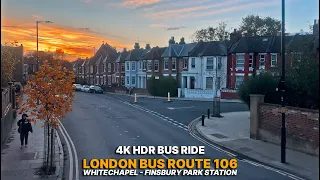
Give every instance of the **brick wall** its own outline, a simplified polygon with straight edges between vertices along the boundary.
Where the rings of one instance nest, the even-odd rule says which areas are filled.
[[[319,155],[319,111],[292,107],[287,107],[288,111],[286,114],[287,140],[287,147],[293,149],[307,153],[315,155]],[[258,108],[259,114],[259,139],[264,140],[278,144],[280,144],[281,130],[281,124],[282,120],[279,111],[281,107],[277,105],[271,104],[261,103]]]

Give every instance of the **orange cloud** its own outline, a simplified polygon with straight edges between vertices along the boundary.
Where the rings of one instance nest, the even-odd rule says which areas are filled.
[[[136,8],[137,7],[148,5],[154,4],[159,2],[163,0],[125,0],[122,4],[121,2],[121,6],[130,7]]]
[[[67,60],[74,60],[79,57],[83,58],[92,56],[94,51],[94,47],[98,49],[102,43],[102,41],[106,42],[114,47],[119,48],[127,48],[133,46],[131,45],[123,44],[109,39],[102,35],[87,29],[78,29],[67,27],[60,26],[56,24],[39,24],[38,39],[39,51],[43,51],[48,50],[54,51],[56,49],[63,49],[66,54]],[[14,19],[10,19],[4,18],[2,22],[2,26],[1,31],[2,35],[1,42],[2,43],[17,41],[19,44],[23,44],[25,51],[25,53],[36,50],[36,23],[21,23]],[[20,24],[16,26],[11,26],[16,24]]]

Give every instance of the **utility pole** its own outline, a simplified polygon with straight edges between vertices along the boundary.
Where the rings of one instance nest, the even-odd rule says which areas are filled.
[[[286,128],[285,111],[286,113],[285,107],[285,103],[284,99],[285,93],[285,0],[282,0],[282,18],[281,45],[281,49],[282,67],[282,74],[280,82],[281,97],[282,111],[281,109],[282,117],[281,138],[281,163],[285,163],[286,161]]]

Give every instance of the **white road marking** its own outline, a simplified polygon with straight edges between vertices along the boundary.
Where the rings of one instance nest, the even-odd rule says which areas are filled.
[[[73,152],[75,156],[75,166],[76,176],[76,180],[79,180],[79,171],[78,164],[79,166],[78,161],[78,157],[76,149],[74,144],[71,138],[68,133],[59,119],[58,119],[60,123],[61,126],[65,132],[67,137],[68,137],[69,140],[71,144],[73,151]]]
[[[166,107],[170,110],[179,109],[184,109],[193,108],[195,106],[190,106],[188,107]]]

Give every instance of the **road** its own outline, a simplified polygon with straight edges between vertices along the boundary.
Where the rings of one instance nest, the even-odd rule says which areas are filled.
[[[207,108],[212,112],[213,103],[205,101],[192,101],[178,100],[174,100],[168,103],[166,99],[148,98],[142,97],[138,97],[135,106],[140,106],[149,110],[160,113],[164,116],[172,119],[182,124],[187,125],[193,120],[199,117],[203,114],[207,115]],[[221,102],[220,109],[221,107],[221,113],[231,112],[244,111],[249,111],[247,105],[243,103],[225,102]],[[125,95],[108,94],[109,97],[123,101],[131,102],[134,101],[134,97]]]
[[[62,122],[64,126],[71,138],[76,148],[80,173],[80,179],[106,179],[106,177],[100,176],[82,176],[82,159],[101,158],[145,158],[209,158],[213,159],[218,158],[232,158],[225,152],[204,144],[191,136],[185,127],[175,125],[154,114],[146,112],[140,109],[115,99],[102,94],[93,94],[77,92],[75,98],[73,105],[73,109]],[[115,149],[121,145],[131,146],[144,145],[153,146],[164,145],[169,146],[173,145],[178,146],[184,145],[201,146],[205,145],[205,155],[166,155],[166,157],[159,155],[119,155],[115,154]],[[220,176],[213,178],[220,179],[260,180],[259,179],[281,180],[290,179],[290,178],[274,171],[269,170],[262,167],[258,167],[249,163],[238,160],[238,175],[233,177]],[[214,177],[206,176],[208,177],[183,176],[177,177],[169,176],[144,176],[140,175],[131,177],[115,176],[108,177],[108,179],[211,179]],[[68,177],[68,171],[64,176]],[[189,120],[194,118],[190,116]]]

